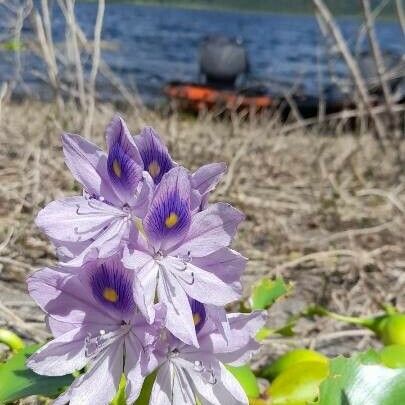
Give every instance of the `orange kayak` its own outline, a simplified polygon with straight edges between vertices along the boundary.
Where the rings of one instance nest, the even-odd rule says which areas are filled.
[[[214,108],[220,108],[232,111],[248,110],[259,111],[268,108],[273,104],[273,100],[267,95],[252,91],[241,91],[224,89],[218,89],[210,86],[192,83],[173,82],[166,85],[164,89],[165,95],[180,108],[197,112],[203,110],[210,110]]]

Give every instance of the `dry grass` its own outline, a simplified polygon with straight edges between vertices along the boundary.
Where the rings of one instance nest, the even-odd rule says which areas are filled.
[[[405,311],[405,179],[395,161],[395,150],[389,148],[383,156],[373,136],[356,137],[349,134],[335,138],[332,133],[293,133],[288,136],[278,136],[281,126],[275,121],[241,124],[237,119],[230,122],[215,122],[207,118],[203,120],[182,119],[175,115],[167,118],[145,111],[142,116],[129,112],[124,115],[135,134],[145,122],[153,126],[164,136],[175,159],[191,169],[210,161],[226,161],[231,166],[228,175],[212,198],[229,201],[246,213],[247,218],[235,243],[237,249],[250,258],[245,278],[246,294],[252,281],[260,277],[280,274],[295,283],[295,291],[290,298],[279,303],[271,310],[270,325],[280,324],[291,314],[314,302],[343,313],[357,315],[371,314],[379,310],[379,303],[390,301]],[[55,119],[55,108],[50,105],[27,103],[22,105],[4,105],[0,119],[0,294],[4,308],[0,305],[0,324],[7,323],[28,339],[44,339],[43,317],[25,294],[25,277],[34,269],[54,262],[53,248],[35,227],[33,221],[38,210],[51,200],[80,192],[64,164],[58,135],[64,130],[79,132],[81,120],[72,107],[66,108],[63,118]],[[325,319],[301,320],[296,327],[298,334],[294,338],[274,341],[267,346],[272,357],[290,345],[312,345],[332,355],[376,343],[367,333],[348,331],[346,326]],[[104,145],[103,129],[114,112],[110,106],[104,105],[95,110],[95,128],[91,140]]]

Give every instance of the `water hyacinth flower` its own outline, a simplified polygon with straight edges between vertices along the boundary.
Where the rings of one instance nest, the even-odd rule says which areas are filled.
[[[166,146],[157,133],[151,127],[147,127],[142,130],[140,134],[134,138],[142,159],[145,171],[149,173],[155,184],[159,184],[165,173],[178,165],[171,157]],[[195,194],[192,203],[196,203],[200,207],[205,208],[207,204],[208,194],[214,189],[225,173],[227,166],[223,163],[212,163],[203,166],[196,170],[191,176],[191,186]]]
[[[38,374],[50,376],[58,376],[72,373],[79,370],[85,370],[84,374],[77,378],[63,395],[54,402],[58,405],[70,402],[71,405],[99,405],[108,404],[117,392],[122,374],[125,374],[127,381],[126,393],[129,403],[133,402],[138,396],[145,377],[152,371],[148,369],[150,354],[161,331],[165,310],[161,307],[155,308],[155,324],[149,325],[139,310],[134,296],[138,295],[142,300],[142,293],[136,287],[134,272],[123,268],[118,256],[104,261],[99,261],[88,264],[86,270],[75,273],[63,272],[48,268],[36,272],[28,280],[28,289],[31,296],[47,315],[48,324],[55,338],[29,358],[27,365]]]
[[[254,338],[258,331],[264,324],[264,314],[260,311],[249,314],[231,314],[227,315],[230,327],[229,338],[226,340],[206,313],[204,307],[200,302],[194,305],[193,315],[198,319],[196,328],[200,349],[187,345],[172,337],[168,337],[164,348],[160,347],[160,352],[155,351],[154,354],[160,364],[153,387],[149,403],[151,405],[169,405],[173,404],[192,405],[198,404],[207,405],[221,405],[225,404],[242,405],[248,405],[248,400],[245,393],[237,380],[226,368],[224,364],[239,366],[245,364],[258,349],[259,345]]]
[[[127,267],[135,270],[145,292],[146,306],[151,309],[156,295],[159,302],[165,305],[167,309],[166,327],[177,337],[186,343],[198,346],[189,299],[190,297],[200,302],[217,306],[223,306],[239,298],[240,294],[240,285],[215,274],[216,264],[219,268],[223,261],[239,262],[236,267],[243,268],[245,260],[228,249],[238,226],[244,215],[228,204],[219,203],[211,205],[206,209],[192,214],[191,207],[192,190],[189,175],[183,167],[174,167],[164,175],[156,189],[151,203],[143,222],[143,233],[139,233],[139,239],[124,250],[123,261]],[[205,264],[211,265],[209,270],[204,269]],[[240,275],[240,270],[236,275]]]
[[[78,135],[64,134],[62,138],[66,164],[74,176],[84,187],[84,195],[65,198],[52,202],[39,212],[36,223],[51,239],[57,247],[61,248],[63,256],[70,266],[80,266],[85,261],[96,257],[105,258],[116,253],[122,241],[128,238],[131,229],[136,233],[136,221],[143,216],[153,189],[153,182],[149,175],[143,171],[143,162],[133,139],[125,123],[120,117],[116,115],[107,128],[106,135],[108,147],[108,154],[93,144]]]

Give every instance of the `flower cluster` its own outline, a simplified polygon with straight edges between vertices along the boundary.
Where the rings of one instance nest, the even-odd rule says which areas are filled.
[[[145,378],[155,371],[156,375],[150,400],[150,405],[179,404],[248,404],[246,395],[237,381],[224,365],[243,365],[259,347],[254,337],[265,321],[263,313],[226,313],[224,306],[238,299],[241,292],[240,278],[247,260],[229,247],[243,215],[227,203],[208,204],[208,197],[225,172],[225,164],[208,164],[192,173],[172,160],[165,145],[152,128],[145,128],[140,135],[132,137],[124,121],[117,115],[106,129],[107,153],[78,135],[64,134],[62,140],[66,163],[76,180],[83,184],[83,195],[55,200],[39,212],[36,223],[47,235],[55,245],[59,259],[58,266],[37,271],[28,280],[29,293],[46,314],[48,326],[55,338],[30,357],[27,363],[36,373],[49,376],[58,376],[76,372],[77,378],[54,404],[89,405],[107,405],[116,394],[123,374],[126,378],[126,398],[129,405],[138,398]]]

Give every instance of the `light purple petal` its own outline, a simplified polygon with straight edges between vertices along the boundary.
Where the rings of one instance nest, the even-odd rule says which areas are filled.
[[[135,137],[135,141],[137,145],[143,161],[144,166],[144,170],[150,174],[156,185],[160,182],[164,174],[174,167],[175,165],[170,156],[166,146],[155,131],[150,127],[145,127],[142,131],[140,135]]]
[[[239,293],[235,292],[232,287],[225,283],[213,274],[199,268],[190,263],[183,263],[180,259],[169,256],[162,260],[162,264],[175,276],[182,287],[189,296],[200,302],[220,306],[228,304],[236,300],[240,297]]]
[[[193,318],[188,298],[178,280],[167,271],[159,271],[158,290],[159,302],[165,305],[167,309],[166,324],[166,328],[174,335],[185,343],[198,347],[199,345],[197,340]]]
[[[227,339],[220,333],[210,333],[199,337],[201,349],[206,351],[215,353],[220,360],[225,363],[240,363],[242,358],[246,362],[252,352],[256,351],[259,347],[254,337],[265,322],[265,313],[261,311],[256,311],[249,314],[229,314],[228,317],[230,327],[229,338]]]
[[[86,333],[80,327],[71,330],[48,343],[40,349],[28,359],[27,366],[38,374],[50,376],[60,376],[68,374],[81,369],[89,362],[85,355],[85,343]]]
[[[145,377],[142,375],[141,364],[141,357],[143,348],[137,339],[133,338],[127,338],[125,344],[125,366],[124,373],[127,378],[126,395],[127,399],[127,403],[131,404],[135,402],[139,395],[142,387],[143,382]]]
[[[174,255],[187,256],[188,254],[192,257],[201,257],[206,256],[224,247],[230,246],[238,225],[244,218],[243,214],[228,204],[222,203],[218,203],[210,206],[205,210],[198,213],[193,216],[190,229],[182,243],[170,254]]]
[[[214,189],[225,173],[226,169],[226,163],[212,163],[203,166],[198,169],[193,174],[191,178],[191,182],[192,188],[198,190],[201,195],[204,195]]]
[[[146,216],[147,212],[152,200],[155,188],[153,181],[147,172],[143,172],[143,179],[140,184],[138,193],[135,201],[131,207],[132,213],[139,218],[143,218]]]
[[[121,219],[119,218],[112,222],[104,231],[77,256],[73,258],[70,261],[60,264],[64,266],[79,267],[89,261],[99,258],[107,258],[117,253],[121,248],[123,240],[127,239],[129,234],[131,223],[125,218]]]
[[[122,339],[108,347],[102,356],[94,363],[89,371],[81,377],[75,380],[71,387],[70,396],[70,405],[108,405],[115,395],[118,389],[123,369],[123,344]]]
[[[104,197],[105,200],[115,205],[120,205],[120,201],[116,194],[111,187],[109,183],[107,169],[107,155],[98,147],[79,135],[63,134],[62,137],[63,150],[65,157],[65,161],[68,167],[77,181],[81,183],[86,191],[92,196],[99,197]]]
[[[234,250],[227,248],[223,248],[204,257],[194,257],[192,263],[196,266],[213,273],[222,280],[227,283],[232,283],[240,281],[240,278],[246,266],[247,259]]]
[[[157,188],[150,208],[144,220],[144,228],[149,240],[156,250],[162,249],[167,250],[183,239],[189,229],[191,220],[190,203],[190,193],[191,191],[189,177],[187,171],[181,167],[175,167],[165,174],[162,180]]]
[[[137,280],[139,280],[143,293],[143,299],[145,303],[145,308],[140,307],[142,313],[147,317],[150,322],[153,322],[154,316],[154,311],[153,304],[155,300],[156,293],[157,279],[159,268],[152,256],[146,252],[136,250],[130,251],[125,246],[122,259],[124,266],[135,271]],[[134,290],[134,294],[140,293],[138,288]]]
[[[107,170],[114,189],[124,202],[130,203],[133,202],[135,194],[138,184],[142,177],[143,165],[141,157],[133,139],[125,123],[121,117],[115,116],[107,127],[106,133],[108,148]]]
[[[73,274],[64,273],[50,268],[46,268],[33,273],[27,280],[29,294],[41,308],[45,312],[52,315],[57,321],[80,325],[83,324],[93,324],[100,325],[105,327],[109,325],[116,326],[117,320],[111,316],[112,315],[99,306],[94,299],[90,290],[85,286],[80,278]]]
[[[122,211],[112,206],[95,199],[87,199],[83,197],[70,197],[58,200],[52,202],[39,212],[35,222],[37,226],[52,239],[69,242],[77,242],[86,241],[97,236],[114,220],[124,216]]]
[[[249,401],[245,393],[240,384],[233,375],[233,374],[228,371],[223,364],[220,364],[220,375],[218,379],[218,383],[214,387],[214,392],[219,401],[220,405],[221,404],[248,405]]]
[[[151,396],[149,401],[149,405],[173,405],[173,402],[171,400],[171,368],[170,364],[166,361],[159,369],[152,389]]]

